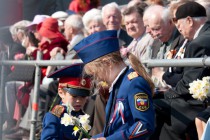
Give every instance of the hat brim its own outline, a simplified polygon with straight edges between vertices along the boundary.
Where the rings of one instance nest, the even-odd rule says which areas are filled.
[[[67,87],[69,88],[64,88],[62,89],[73,95],[79,96],[86,97],[90,95],[90,90],[82,89],[73,88]]]

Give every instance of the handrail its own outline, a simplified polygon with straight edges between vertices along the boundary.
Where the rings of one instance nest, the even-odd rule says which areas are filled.
[[[34,91],[34,97],[35,97],[32,104],[37,105],[38,99],[38,94],[39,84],[40,73],[39,75],[40,67],[47,66],[65,66],[70,65],[75,63],[79,63],[83,62],[79,59],[74,59],[76,60],[22,60],[16,61],[6,60],[2,60],[1,59],[0,64],[2,67],[1,75],[4,75],[4,70],[3,70],[5,65],[26,65],[35,66],[36,68],[35,80]],[[149,68],[156,67],[188,67],[192,66],[197,67],[203,67],[210,66],[210,57],[204,56],[206,57],[200,58],[194,58],[174,59],[151,59],[141,62],[146,65],[145,66]],[[35,136],[35,129],[37,114],[37,110],[32,109],[32,119],[31,117],[32,122],[31,127],[30,140],[34,140]],[[4,97],[4,86],[5,82],[3,76],[1,76],[1,82],[0,99],[1,103],[3,103]],[[4,110],[1,106],[0,109],[0,131],[2,130],[2,125],[3,112]],[[1,140],[2,138],[2,132],[0,132],[0,138]],[[38,54],[37,57],[38,58],[39,58]]]
[[[194,66],[199,67],[210,66],[210,57],[206,57],[208,56],[201,58],[193,58],[175,59],[151,59],[143,61],[141,62],[144,63],[148,68],[155,67],[187,67]],[[0,61],[0,65],[19,65],[44,66],[65,66],[70,65],[75,63],[79,63],[83,62],[79,59],[74,59],[76,60],[24,60],[14,61],[8,60]]]

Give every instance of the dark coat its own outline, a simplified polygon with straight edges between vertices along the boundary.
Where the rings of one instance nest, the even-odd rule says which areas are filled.
[[[170,70],[171,68],[171,73],[168,68],[167,70],[163,75],[162,77],[163,79],[166,83],[167,84],[173,87],[175,87],[178,82],[179,81],[180,81],[182,77],[183,67],[171,67]],[[173,42],[171,47],[174,51],[175,49],[177,53],[178,51],[184,42],[185,40],[182,35],[179,35]],[[188,45],[187,43],[186,45]]]
[[[168,91],[164,94],[165,98],[166,99],[158,99],[154,102],[156,106],[159,106],[155,109],[161,111],[157,108],[162,108],[166,113],[170,115],[170,121],[168,124],[176,134],[183,134],[186,130],[187,127],[192,123],[194,123],[194,120],[197,114],[203,110],[204,110],[203,103],[200,101],[193,99],[191,94],[189,94],[189,83],[193,82],[194,80],[201,79],[206,76],[210,76],[210,72],[209,67],[184,67],[183,69],[182,76],[180,80],[177,84],[174,89]],[[184,56],[186,58],[201,58],[205,56],[205,55],[210,56],[210,48],[209,44],[210,36],[210,24],[208,21],[202,28],[200,32],[199,33],[198,37],[193,40],[187,45]]]

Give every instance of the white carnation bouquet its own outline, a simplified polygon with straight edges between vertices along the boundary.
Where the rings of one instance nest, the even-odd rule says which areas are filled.
[[[81,140],[81,139],[83,135],[87,138],[91,138],[91,137],[88,132],[91,128],[91,126],[89,124],[90,120],[89,122],[89,115],[87,114],[83,115],[79,115],[79,117],[75,117],[71,115],[71,111],[73,110],[73,107],[69,105],[67,107],[67,113],[64,113],[64,115],[61,119],[61,124],[64,124],[66,126],[72,125],[74,126],[73,130],[75,131],[73,133],[76,137],[77,133],[80,133],[79,140]]]
[[[189,89],[190,94],[192,94],[192,97],[201,101],[204,101],[209,95],[210,97],[210,76],[206,76],[208,77],[203,77],[202,80],[199,80],[199,79],[189,84],[190,88]]]

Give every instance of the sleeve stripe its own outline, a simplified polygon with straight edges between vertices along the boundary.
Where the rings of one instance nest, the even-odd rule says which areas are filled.
[[[143,135],[149,132],[147,131],[147,129],[141,130],[141,128],[142,128],[143,124],[141,122],[138,122],[137,126],[135,127],[134,131],[132,133],[130,136],[129,139],[135,138],[135,137],[139,137],[139,136]],[[140,131],[141,130],[141,131]]]

